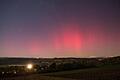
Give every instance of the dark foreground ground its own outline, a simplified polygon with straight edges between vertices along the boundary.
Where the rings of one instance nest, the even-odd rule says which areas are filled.
[[[109,66],[98,68],[87,69],[79,70],[68,71],[58,72],[51,73],[39,74],[34,74],[27,76],[22,76],[10,78],[5,78],[0,80],[120,80],[120,65],[115,65],[113,66]]]

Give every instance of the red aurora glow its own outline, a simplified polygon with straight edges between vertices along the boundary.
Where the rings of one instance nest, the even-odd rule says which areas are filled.
[[[76,28],[72,27],[71,28],[69,27],[67,28],[62,28],[62,30],[58,32],[59,33],[55,35],[54,40],[54,45],[55,49],[59,50],[62,49],[63,50],[64,49],[69,50],[73,50],[77,51],[80,50],[80,49],[82,45],[82,39],[83,39],[80,33]]]

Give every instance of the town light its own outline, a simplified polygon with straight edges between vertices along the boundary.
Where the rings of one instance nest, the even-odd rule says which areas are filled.
[[[33,64],[27,64],[27,69],[31,70],[33,68]]]

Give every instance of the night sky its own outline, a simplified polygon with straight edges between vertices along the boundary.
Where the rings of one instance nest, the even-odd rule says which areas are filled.
[[[118,0],[0,0],[0,57],[77,57],[104,56],[120,56],[120,1]]]

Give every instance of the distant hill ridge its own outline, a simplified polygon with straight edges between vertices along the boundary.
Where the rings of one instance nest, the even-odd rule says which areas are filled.
[[[78,60],[77,59],[81,60],[79,59],[92,59],[105,58],[109,58],[107,59],[111,58],[115,59],[113,58],[119,58],[120,60],[120,56],[115,56],[117,57],[103,57],[89,58],[76,58],[72,57],[64,58],[19,58],[15,57],[17,58],[13,57],[9,58],[5,57],[1,57],[0,60],[0,65],[5,65],[18,64],[26,64],[31,62],[34,63],[38,63],[42,61],[47,61],[60,60],[74,59]]]

